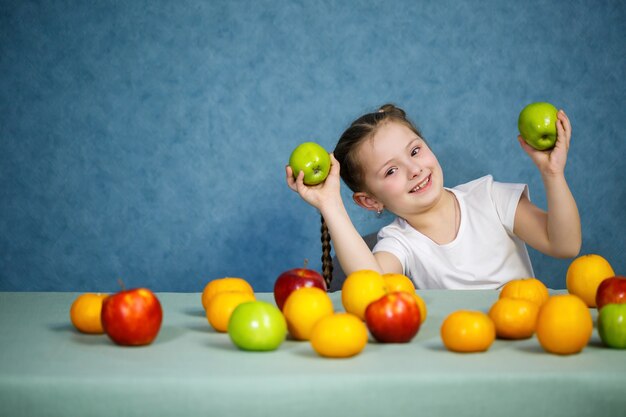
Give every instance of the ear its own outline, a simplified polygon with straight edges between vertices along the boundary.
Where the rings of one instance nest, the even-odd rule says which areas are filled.
[[[353,199],[356,204],[368,210],[373,211],[382,211],[384,207],[382,203],[381,203],[376,199],[367,193],[365,192],[357,192],[353,194]]]

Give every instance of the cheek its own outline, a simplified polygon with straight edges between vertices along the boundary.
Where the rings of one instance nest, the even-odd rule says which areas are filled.
[[[431,171],[436,172],[434,171],[441,172],[441,168],[437,159],[434,155],[435,154],[428,154],[430,155],[425,155],[420,162],[423,167],[429,167]]]
[[[399,175],[395,175],[385,179],[371,180],[366,182],[367,187],[377,198],[385,200],[389,197],[400,194],[404,194],[406,186],[406,181]]]
[[[433,157],[433,171],[437,172],[439,176],[443,179],[443,171],[440,165],[439,164],[437,159]]]
[[[385,182],[383,192],[389,195],[393,195],[401,193],[404,193],[405,186],[406,182],[401,179],[399,175],[392,177]]]
[[[439,163],[436,157],[433,153],[429,153],[429,155],[427,155],[426,162],[429,166],[433,167],[433,169],[440,169]]]

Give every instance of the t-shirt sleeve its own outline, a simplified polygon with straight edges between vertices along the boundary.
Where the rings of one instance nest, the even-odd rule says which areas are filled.
[[[521,196],[524,195],[530,200],[528,188],[527,184],[508,183],[504,183],[493,181],[491,189],[491,197],[501,222],[509,233],[513,234],[515,214]]]

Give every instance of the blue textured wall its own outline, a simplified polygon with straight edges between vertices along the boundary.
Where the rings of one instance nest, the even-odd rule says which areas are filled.
[[[0,290],[116,290],[119,276],[130,286],[147,286],[160,291],[200,291],[208,279],[229,275],[245,277],[260,291],[270,291],[277,275],[309,258],[313,267],[319,268],[319,215],[285,186],[283,169],[291,149],[304,140],[315,140],[331,150],[343,128],[358,115],[388,101],[403,106],[420,127],[439,156],[449,187],[491,172],[497,180],[529,183],[534,201],[546,207],[539,174],[516,142],[516,120],[521,107],[532,101],[549,100],[567,111],[574,126],[567,175],[583,216],[583,253],[601,253],[622,273],[626,275],[626,196],[624,192],[626,112],[626,9],[624,1],[531,0],[522,2],[441,0],[437,1],[225,1],[59,1],[0,0]],[[562,287],[569,260],[555,260],[532,252],[536,275],[554,287]],[[347,201],[360,232],[371,233],[391,219],[378,219]]]

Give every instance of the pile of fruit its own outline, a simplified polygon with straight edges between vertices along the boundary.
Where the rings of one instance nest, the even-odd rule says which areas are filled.
[[[626,278],[622,276],[616,276],[613,269],[607,260],[597,254],[588,254],[574,260],[567,271],[566,284],[569,292],[580,297],[588,307],[598,309],[597,329],[601,339],[606,346],[621,349],[626,348]]]
[[[243,350],[258,351],[278,349],[288,334],[296,341],[309,341],[315,352],[324,357],[349,357],[360,353],[368,343],[369,331],[378,342],[409,342],[417,333],[427,314],[424,301],[418,296],[411,280],[404,275],[390,274],[382,275],[372,271],[360,271],[348,276],[342,289],[342,301],[345,311],[336,311],[328,294],[325,281],[319,273],[305,267],[289,270],[280,275],[274,285],[275,305],[255,300],[252,288],[244,279],[227,277],[210,281],[203,290],[202,301],[209,324],[218,332],[227,332],[235,346]]]
[[[324,357],[343,358],[357,355],[366,347],[370,334],[377,343],[408,343],[417,335],[427,316],[427,307],[408,277],[398,274],[382,274],[367,270],[354,272],[345,279],[341,294],[342,311],[336,311],[321,274],[304,267],[286,271],[277,278],[274,287],[274,303],[257,300],[251,284],[241,278],[228,277],[211,280],[204,288],[201,299],[208,323],[216,332],[227,333],[235,346],[244,351],[266,351],[278,349],[288,335],[295,341],[308,341],[315,352]],[[626,349],[626,277],[616,276],[609,263],[601,256],[592,254],[578,257],[569,266],[566,278],[567,294],[550,295],[545,285],[536,278],[515,279],[503,286],[496,301],[487,312],[463,310],[454,311],[445,318],[439,331],[443,345],[451,352],[483,352],[488,350],[496,338],[504,340],[528,339],[536,334],[538,342],[546,352],[562,355],[580,353],[589,342],[594,327],[590,308],[598,308],[597,330],[606,347]],[[115,344],[134,346],[151,344],[158,335],[163,316],[161,305],[155,294],[146,288],[137,288],[110,295],[88,293],[77,296],[70,309],[70,317],[74,326],[83,333],[98,334],[106,333]]]
[[[586,347],[592,335],[593,321],[589,308],[598,308],[597,328],[601,339],[607,347],[622,349],[626,348],[626,278],[616,275],[607,260],[597,254],[582,255],[570,264],[566,275],[567,294],[550,295],[544,284],[535,278],[518,279],[508,282],[500,291],[499,298],[490,308],[488,314],[478,311],[455,311],[444,320],[441,329],[441,339],[448,350],[458,352],[478,352],[488,350],[496,338],[509,340],[526,339],[536,335],[540,345],[546,352],[562,355],[579,353]]]
[[[382,274],[367,270],[358,271],[349,275],[343,285],[341,295],[342,311],[335,311],[322,277],[316,272],[303,267],[284,272],[275,282],[274,293],[276,304],[273,319],[277,333],[267,337],[272,341],[259,346],[252,342],[262,339],[260,334],[246,335],[256,328],[253,316],[236,320],[232,318],[227,326],[215,326],[213,308],[236,318],[240,308],[252,309],[256,302],[246,300],[245,294],[251,295],[253,290],[234,286],[239,278],[223,278],[210,282],[205,289],[203,302],[210,298],[215,288],[222,286],[234,301],[227,307],[211,307],[212,301],[206,303],[208,320],[217,331],[227,331],[235,345],[244,350],[260,350],[277,349],[288,333],[293,340],[308,341],[315,352],[324,357],[350,357],[358,354],[367,346],[369,334],[379,343],[408,343],[416,336],[427,315],[426,305],[409,278],[398,274]],[[606,346],[626,349],[626,278],[616,276],[607,261],[598,255],[585,255],[574,260],[568,269],[567,278],[568,294],[550,295],[545,285],[536,278],[517,279],[509,282],[500,290],[498,299],[487,312],[459,310],[448,315],[441,325],[440,336],[445,347],[452,352],[482,352],[488,350],[496,338],[504,340],[528,339],[536,334],[539,344],[546,352],[562,355],[578,353],[589,343],[593,329],[593,321],[589,308],[598,307],[598,331]]]
[[[70,309],[70,320],[79,332],[90,334],[99,334],[106,333],[114,343],[125,346],[139,346],[151,344],[156,338],[161,326],[163,315],[161,304],[153,292],[145,288],[137,288],[128,290],[124,289],[112,295],[96,293],[87,293],[79,295],[74,301]]]

